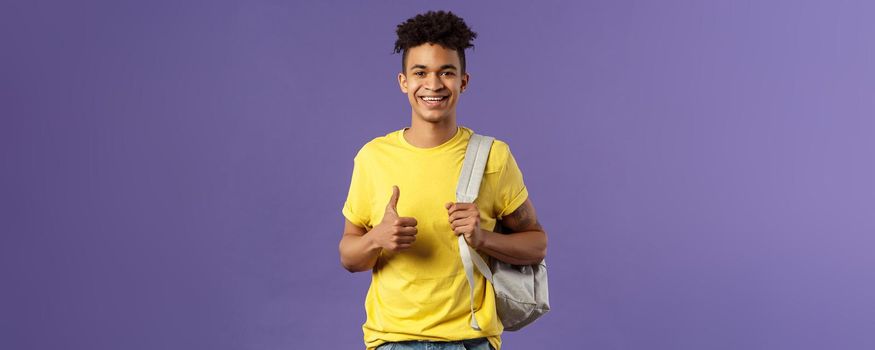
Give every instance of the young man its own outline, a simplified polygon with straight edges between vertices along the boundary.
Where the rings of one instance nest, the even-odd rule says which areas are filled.
[[[367,320],[363,326],[364,340],[368,349],[500,349],[502,326],[497,316],[493,287],[478,272],[474,289],[475,317],[481,329],[472,329],[470,290],[460,258],[457,236],[463,234],[468,244],[483,255],[514,264],[537,264],[546,254],[546,234],[539,224],[520,171],[506,143],[496,140],[490,151],[478,198],[473,204],[454,203],[457,183],[471,130],[457,125],[456,106],[470,79],[466,69],[464,51],[476,36],[460,18],[450,12],[438,11],[418,15],[398,25],[395,52],[402,52],[402,70],[398,77],[399,88],[406,94],[412,110],[411,126],[374,139],[363,146],[356,156],[348,197],[342,210],[346,222],[339,248],[341,263],[351,272],[372,270],[372,280],[365,302]],[[504,233],[495,233],[499,225]]]

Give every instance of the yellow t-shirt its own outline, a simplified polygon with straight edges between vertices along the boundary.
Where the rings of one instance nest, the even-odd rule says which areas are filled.
[[[341,212],[351,223],[369,230],[380,223],[395,184],[401,189],[397,207],[399,216],[416,218],[418,233],[411,248],[397,253],[382,251],[372,272],[372,281],[365,300],[367,319],[363,327],[365,345],[371,350],[385,342],[414,340],[450,341],[487,337],[494,348],[500,349],[503,328],[497,316],[493,288],[480,273],[475,273],[475,316],[482,330],[476,331],[470,327],[470,291],[459,254],[457,237],[451,229],[445,203],[455,201],[455,192],[468,140],[474,131],[460,126],[454,136],[444,144],[431,148],[420,148],[410,145],[404,138],[402,129],[374,139],[362,147],[354,159],[354,169],[347,199]],[[506,143],[496,140],[492,145],[476,205],[480,211],[481,229],[493,230],[497,219],[514,212],[528,197],[521,173]]]

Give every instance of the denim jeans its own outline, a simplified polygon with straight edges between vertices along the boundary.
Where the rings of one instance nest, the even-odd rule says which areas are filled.
[[[494,350],[486,338],[479,338],[460,341],[443,342],[423,341],[409,341],[385,343],[377,347],[376,350]]]

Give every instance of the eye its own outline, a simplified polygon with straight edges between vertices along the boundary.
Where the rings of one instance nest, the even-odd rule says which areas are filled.
[[[422,77],[425,76],[425,72],[421,71],[417,71],[412,74],[418,77]]]
[[[450,71],[446,71],[441,73],[442,76],[454,76],[455,74],[455,73]]]

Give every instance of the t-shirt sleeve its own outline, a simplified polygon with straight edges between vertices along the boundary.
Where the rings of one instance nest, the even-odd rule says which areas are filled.
[[[354,160],[354,165],[347,198],[343,206],[342,211],[343,216],[352,223],[357,226],[367,228],[371,228],[370,215],[370,205],[372,194],[368,173],[365,168],[360,151]]]
[[[528,192],[523,180],[523,175],[508,147],[507,152],[507,160],[500,171],[499,180],[497,191],[497,212],[499,213],[497,219],[501,219],[505,216],[510,214],[522,205],[528,197]]]

